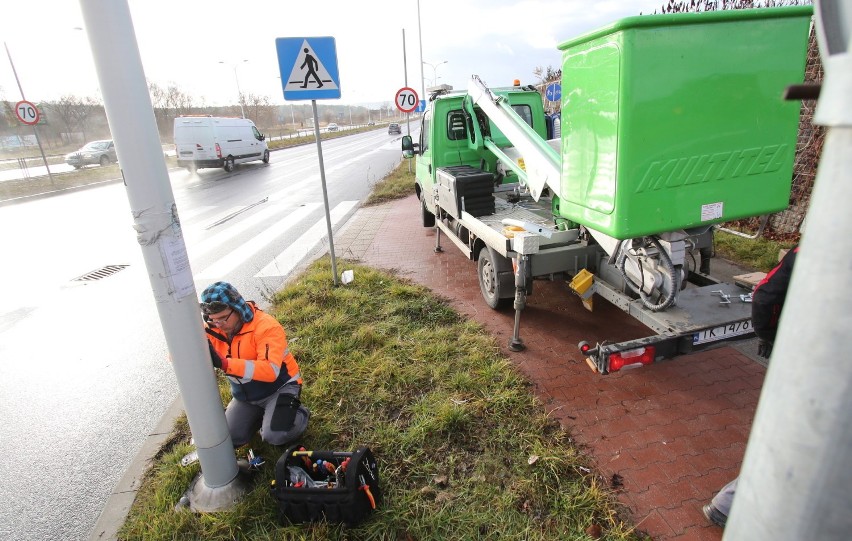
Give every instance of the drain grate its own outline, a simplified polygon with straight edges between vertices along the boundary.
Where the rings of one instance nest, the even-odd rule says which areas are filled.
[[[72,281],[81,281],[86,282],[99,280],[110,276],[120,271],[129,266],[125,264],[120,265],[107,265],[98,269],[85,274],[73,279]]]

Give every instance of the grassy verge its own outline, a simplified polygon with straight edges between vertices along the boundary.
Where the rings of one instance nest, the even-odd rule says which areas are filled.
[[[384,501],[373,517],[355,529],[328,524],[279,526],[275,502],[268,488],[281,450],[256,441],[249,445],[268,462],[256,476],[256,487],[230,511],[212,514],[175,512],[175,505],[200,466],[180,467],[179,460],[189,449],[185,423],[179,423],[170,447],[158,458],[147,476],[119,537],[130,540],[183,539],[425,540],[478,539],[545,540],[589,539],[587,529],[606,540],[638,539],[619,519],[614,499],[563,430],[545,412],[523,380],[485,330],[461,316],[426,289],[386,273],[345,261],[342,266],[355,272],[353,284],[334,288],[328,257],[313,264],[299,279],[274,296],[272,312],[288,330],[306,382],[302,398],[313,414],[302,443],[309,449],[348,450],[368,444],[379,462]]]
[[[6,201],[74,188],[104,182],[121,178],[121,171],[117,163],[106,166],[90,166],[75,171],[57,174],[38,176],[27,178],[7,180],[0,182],[0,201]]]
[[[763,238],[749,239],[721,231],[717,231],[714,236],[714,249],[716,255],[737,263],[742,266],[759,271],[767,272],[779,263],[779,250],[791,248],[796,242],[780,242]]]
[[[403,160],[396,168],[380,181],[373,186],[371,191],[364,204],[367,206],[375,205],[402,198],[415,193],[415,185],[414,160]]]

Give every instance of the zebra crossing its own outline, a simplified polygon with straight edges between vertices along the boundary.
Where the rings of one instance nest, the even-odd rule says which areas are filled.
[[[323,204],[314,202],[299,204],[269,201],[248,209],[236,207],[223,210],[219,207],[207,206],[196,207],[179,213],[194,279],[199,283],[230,279],[238,271],[245,275],[245,269],[261,269],[253,274],[253,278],[285,277],[321,244],[327,242],[328,229]],[[330,218],[333,231],[340,227],[357,209],[359,200],[345,200],[330,208]]]

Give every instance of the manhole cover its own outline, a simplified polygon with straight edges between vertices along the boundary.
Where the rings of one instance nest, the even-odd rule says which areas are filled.
[[[79,281],[86,282],[99,280],[110,276],[120,271],[129,266],[130,265],[107,265],[105,266],[75,278],[71,281]]]

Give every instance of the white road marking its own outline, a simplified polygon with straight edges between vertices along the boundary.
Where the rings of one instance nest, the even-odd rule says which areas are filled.
[[[285,218],[275,223],[270,227],[235,250],[230,252],[216,263],[205,269],[195,274],[196,281],[200,278],[211,279],[223,279],[238,266],[244,263],[253,255],[271,243],[279,236],[283,234],[302,220],[321,205],[317,203],[313,203],[298,208]]]
[[[325,216],[295,242],[273,259],[270,263],[254,276],[256,278],[286,276],[306,257],[327,234],[327,226]],[[344,201],[337,205],[331,212],[332,230],[339,223],[347,218],[349,214],[357,205],[358,201]]]

